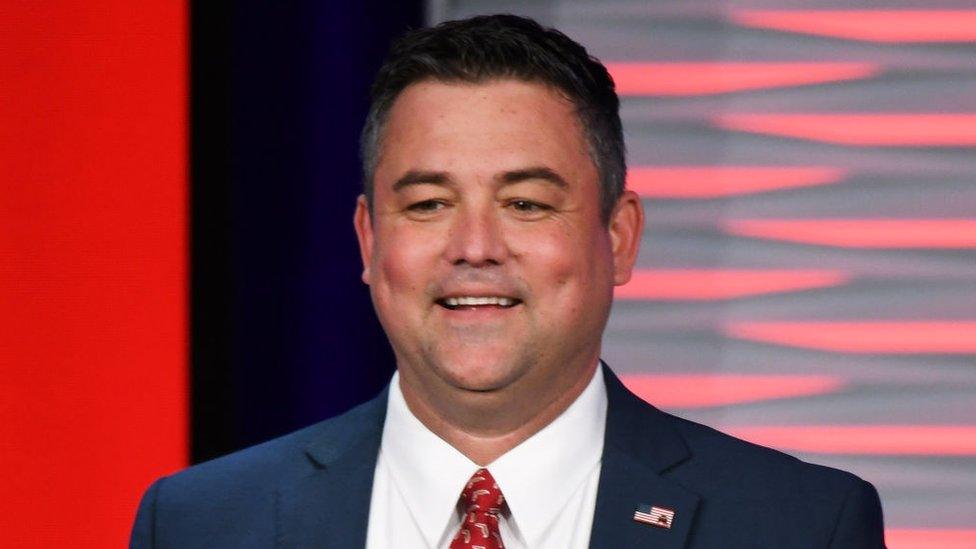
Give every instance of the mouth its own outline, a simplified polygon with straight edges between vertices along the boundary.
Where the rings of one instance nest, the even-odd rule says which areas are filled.
[[[515,298],[503,296],[453,296],[441,298],[436,300],[437,304],[449,310],[459,310],[466,309],[473,310],[483,308],[497,308],[508,309],[516,306],[522,303],[522,300]]]

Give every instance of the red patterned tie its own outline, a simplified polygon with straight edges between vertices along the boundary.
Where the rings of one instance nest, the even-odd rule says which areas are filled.
[[[498,486],[487,469],[479,469],[470,479],[462,492],[460,500],[466,511],[459,530],[450,544],[450,549],[504,549],[499,530],[499,514],[504,503],[504,498]]]

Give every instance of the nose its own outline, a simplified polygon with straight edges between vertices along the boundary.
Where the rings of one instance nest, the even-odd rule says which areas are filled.
[[[460,208],[451,225],[449,239],[446,251],[447,259],[454,265],[466,264],[475,267],[481,267],[502,264],[509,253],[496,207],[492,204],[478,205],[468,204]]]

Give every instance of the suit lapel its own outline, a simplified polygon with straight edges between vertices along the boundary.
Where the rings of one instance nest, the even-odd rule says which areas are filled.
[[[631,547],[677,549],[685,547],[700,497],[663,476],[667,470],[691,456],[688,448],[665,414],[645,403],[628,391],[608,368],[603,366],[608,398],[607,423],[599,486],[590,543],[592,549]],[[281,487],[276,494],[277,546],[282,547],[365,547],[373,479],[386,411],[387,394],[385,390],[374,400],[325,425],[306,450],[310,466],[305,474]],[[669,529],[633,521],[634,511],[641,505],[650,505],[674,510],[674,519]]]
[[[603,366],[608,398],[607,423],[599,486],[590,543],[592,549],[627,547],[643,547],[676,549],[685,547],[699,502],[699,496],[662,475],[669,469],[691,456],[684,441],[665,414],[645,403],[627,390],[610,370]],[[634,513],[641,504],[674,510],[674,517],[669,529],[634,521]]]
[[[386,411],[387,391],[383,391],[376,399],[323,426],[323,430],[305,450],[310,463],[306,474],[280,488],[276,496],[277,547],[365,547],[373,479]]]

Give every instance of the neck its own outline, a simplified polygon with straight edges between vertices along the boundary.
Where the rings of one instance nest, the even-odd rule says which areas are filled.
[[[486,466],[548,425],[567,409],[587,387],[599,362],[594,359],[576,375],[570,378],[549,395],[521,394],[518,386],[488,393],[477,393],[462,390],[428,392],[404,370],[400,369],[400,387],[410,411],[429,429],[477,464]]]

